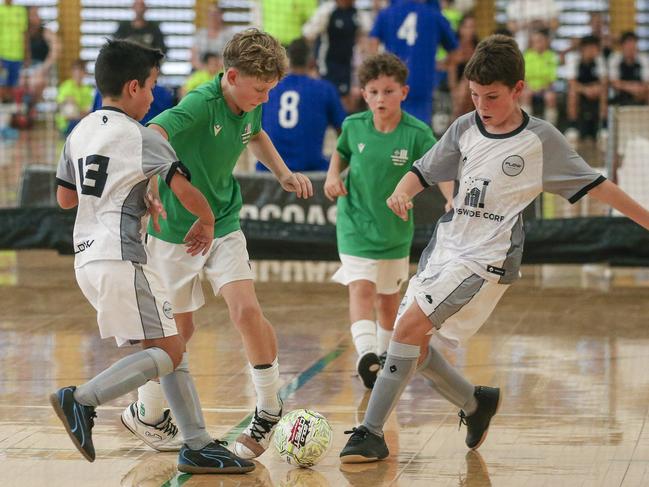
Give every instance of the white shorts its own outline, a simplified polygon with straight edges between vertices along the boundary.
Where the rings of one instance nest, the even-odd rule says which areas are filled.
[[[378,294],[394,294],[399,292],[402,284],[407,281],[409,269],[409,258],[391,259],[380,260],[348,255],[344,254],[340,254],[341,266],[332,277],[332,280],[341,284],[346,285],[354,281],[361,280],[367,280],[375,283]]]
[[[204,272],[216,295],[225,284],[236,281],[254,279],[254,275],[249,263],[249,257],[246,247],[246,240],[242,231],[238,230],[220,238],[215,239],[207,255],[192,256],[187,254],[185,245],[169,243],[151,236],[147,236],[147,250],[151,258],[149,265],[155,267],[167,292],[175,313],[182,313],[195,311],[204,305],[205,301],[200,280],[200,272]]]
[[[415,275],[410,281],[406,293],[401,303],[395,323],[395,329],[402,315],[415,300],[424,313],[428,316],[441,341],[451,348],[457,348],[477,332],[486,321],[501,298],[510,285],[492,282],[484,279],[462,264],[447,265],[436,275],[430,278],[421,278]]]
[[[150,267],[128,261],[104,260],[102,261],[92,261],[75,270],[77,281],[84,295],[97,311],[97,320],[102,338],[114,337],[118,346],[134,344],[144,339],[154,339],[177,335],[177,331],[170,302],[164,299],[166,294],[158,276]]]

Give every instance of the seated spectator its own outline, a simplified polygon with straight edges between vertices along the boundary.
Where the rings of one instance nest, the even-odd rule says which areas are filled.
[[[212,81],[218,73],[222,70],[223,66],[222,58],[220,54],[212,53],[209,52],[204,55],[202,69],[198,70],[191,74],[184,84],[180,89],[180,99],[188,93],[204,83]]]
[[[568,101],[567,112],[569,127],[565,134],[569,142],[574,145],[581,138],[589,137],[595,139],[601,122],[605,122],[607,106],[606,72],[604,59],[601,55],[600,42],[599,38],[590,35],[582,38],[580,44],[579,57],[571,58],[571,62],[566,71],[566,77],[568,81]]]
[[[119,39],[127,39],[149,47],[159,49],[166,54],[167,49],[163,35],[157,22],[150,21],[145,19],[146,5],[144,0],[134,0],[132,8],[135,14],[133,21],[123,21],[119,23],[118,28],[114,34],[114,38]]]
[[[557,79],[558,56],[550,49],[549,31],[542,29],[534,32],[531,37],[530,48],[524,52],[526,85],[521,98],[523,109],[531,115],[535,103],[542,104],[544,111],[544,119],[556,126],[558,117],[556,94],[553,89],[553,84]]]
[[[191,50],[191,63],[194,70],[204,69],[204,59],[206,54],[213,53],[222,56],[223,49],[225,45],[232,37],[236,33],[236,29],[230,27],[226,27],[223,22],[223,10],[216,4],[210,4],[207,13],[207,22],[206,27],[200,29],[195,33]]]
[[[29,64],[23,71],[24,78],[23,84],[29,92],[34,103],[41,101],[43,91],[50,83],[55,84],[53,68],[59,56],[60,50],[60,42],[56,33],[44,25],[39,15],[38,7],[30,6],[28,12],[28,29],[29,43],[31,55]]]
[[[559,25],[559,21],[560,7],[555,0],[510,0],[507,5],[507,26],[512,31],[521,51],[525,51],[528,46],[531,33],[535,30],[544,29],[548,29],[550,33],[554,33],[557,29]]]
[[[468,82],[463,75],[466,64],[472,56],[479,41],[476,30],[476,26],[475,17],[471,14],[466,14],[460,21],[457,32],[459,47],[449,55],[447,60],[448,78],[448,85],[451,93],[453,109],[452,118],[454,119],[473,110],[474,108],[469,89]]]
[[[346,110],[353,111],[358,100],[354,100],[351,92],[354,49],[361,37],[367,33],[371,26],[371,21],[365,13],[355,8],[355,0],[327,0],[320,6],[302,28],[303,35],[310,42],[316,42],[318,69],[320,76],[334,84],[338,90]]]
[[[0,5],[0,103],[13,101],[17,90],[20,77],[20,71],[23,63],[29,63],[29,46],[25,44],[28,25],[27,11],[24,6],[14,5],[12,0],[4,0]]]
[[[71,67],[71,78],[65,81],[59,86],[56,100],[58,105],[58,112],[56,116],[57,127],[64,136],[67,136],[83,117],[89,113],[92,106],[93,98],[93,90],[92,86],[84,84],[84,78],[86,75],[85,62],[80,59],[74,62]]]
[[[293,171],[326,171],[329,163],[323,154],[323,141],[328,125],[339,131],[346,114],[342,106],[336,89],[329,81],[311,78],[308,73],[311,62],[311,50],[305,39],[301,38],[292,42],[288,47],[289,65],[289,73],[269,94],[269,100],[264,107],[262,125],[289,168]],[[257,171],[268,171],[262,164],[257,163]]]
[[[638,52],[638,36],[633,32],[626,32],[621,35],[620,46],[620,51],[610,55],[608,62],[608,74],[613,93],[611,103],[618,105],[642,105],[647,104],[649,95],[649,58],[644,54]]]

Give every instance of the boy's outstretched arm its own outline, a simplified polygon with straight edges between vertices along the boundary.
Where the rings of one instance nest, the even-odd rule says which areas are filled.
[[[57,188],[57,195],[56,193],[57,202],[62,209],[70,209],[76,207],[78,204],[78,195],[76,191],[59,185]]]
[[[405,221],[408,221],[408,211],[413,207],[412,198],[422,191],[424,187],[421,183],[419,177],[413,172],[411,171],[404,175],[391,195],[386,202],[388,206],[394,213]]]
[[[313,196],[313,189],[311,181],[307,177],[300,173],[294,173],[288,168],[277,151],[269,137],[265,131],[263,130],[251,138],[249,145],[254,156],[271,171],[278,180],[285,191],[295,192],[298,198],[307,198]]]
[[[180,173],[176,172],[173,176],[170,182],[170,188],[185,208],[198,218],[189,230],[184,239],[187,246],[187,252],[194,256],[200,253],[206,255],[211,245],[214,235],[214,227],[215,219],[212,211],[207,201],[201,192],[189,183],[185,176]]]
[[[642,206],[615,184],[608,180],[606,180],[589,191],[588,194],[599,201],[609,205],[622,213],[649,231],[649,211]]]

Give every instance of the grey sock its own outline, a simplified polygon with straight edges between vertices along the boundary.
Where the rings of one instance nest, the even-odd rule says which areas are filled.
[[[372,391],[363,423],[372,433],[382,435],[383,427],[392,410],[398,401],[415,370],[420,351],[419,346],[400,343],[390,340],[385,364],[379,375]]]
[[[184,441],[192,450],[200,450],[213,440],[206,430],[200,403],[196,389],[188,368],[188,354],[184,353],[181,363],[172,373],[160,378],[160,382],[175,419],[178,425]]]
[[[477,404],[474,395],[475,387],[450,364],[448,362],[438,350],[429,345],[427,357],[417,370],[424,376],[430,380],[433,387],[437,392],[453,404],[462,409],[469,415],[475,411]]]
[[[159,348],[154,347],[137,352],[121,359],[86,383],[78,386],[74,393],[74,397],[79,403],[95,407],[121,396],[135,389],[150,380],[169,373],[173,370],[173,362],[167,353]]]

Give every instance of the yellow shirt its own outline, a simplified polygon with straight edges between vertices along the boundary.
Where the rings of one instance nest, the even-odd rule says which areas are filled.
[[[188,93],[204,83],[212,81],[214,78],[208,71],[202,70],[198,70],[191,75],[187,80],[184,85],[185,92]]]
[[[3,3],[0,6],[0,59],[11,61],[23,61],[25,53],[25,33],[28,27],[28,20],[27,11],[24,6],[14,5],[7,5]]]
[[[263,29],[276,38],[285,46],[302,35],[301,29],[304,23],[312,16],[318,5],[317,0],[262,0],[262,13]]]
[[[531,90],[536,91],[547,88],[557,79],[557,73],[558,59],[555,53],[549,50],[539,53],[529,48],[524,54],[525,66],[525,78],[528,85]]]
[[[93,102],[93,89],[91,86],[81,85],[77,85],[73,79],[68,79],[59,86],[56,100],[58,104],[63,104],[68,98],[72,98],[76,104],[79,111],[79,117],[82,111],[83,113],[89,111]],[[68,124],[68,117],[61,113],[56,115],[56,119],[57,127],[64,132]]]

